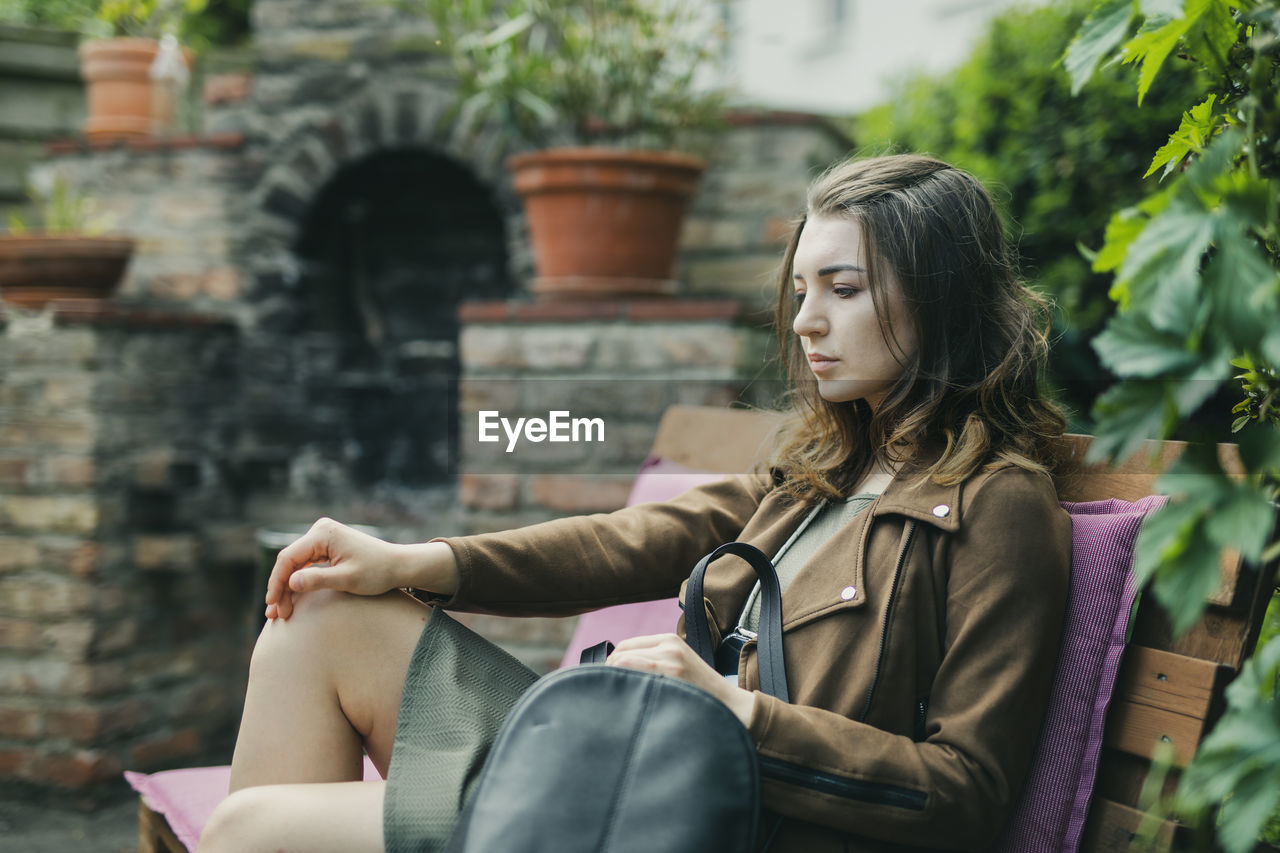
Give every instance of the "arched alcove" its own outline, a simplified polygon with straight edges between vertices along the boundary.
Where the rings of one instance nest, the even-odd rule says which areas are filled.
[[[340,458],[353,485],[427,486],[451,479],[450,450],[457,419],[457,305],[461,300],[502,298],[511,294],[503,219],[488,189],[463,164],[423,148],[382,150],[340,167],[315,194],[301,220],[294,252],[299,259],[301,277],[295,290],[295,336],[304,353],[297,362],[307,376],[306,405],[313,428],[311,441],[324,459]]]

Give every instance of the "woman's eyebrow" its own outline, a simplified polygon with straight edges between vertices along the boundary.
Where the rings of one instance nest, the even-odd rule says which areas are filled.
[[[855,264],[845,263],[839,263],[820,268],[817,273],[818,277],[825,277],[841,271],[846,271],[864,273],[866,272],[865,268]],[[793,277],[797,280],[803,280],[803,276],[799,273],[795,273]]]

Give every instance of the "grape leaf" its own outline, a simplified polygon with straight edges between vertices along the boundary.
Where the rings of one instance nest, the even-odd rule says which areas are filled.
[[[1062,61],[1070,77],[1072,95],[1078,94],[1103,58],[1110,54],[1120,45],[1128,31],[1134,10],[1134,0],[1103,0],[1092,10],[1068,47]]]

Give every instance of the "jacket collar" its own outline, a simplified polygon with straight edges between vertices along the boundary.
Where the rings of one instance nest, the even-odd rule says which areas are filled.
[[[898,514],[928,523],[944,531],[954,532],[960,528],[963,511],[961,483],[947,486],[936,484],[932,480],[907,477],[898,477],[892,481],[881,496],[871,507],[871,515]]]

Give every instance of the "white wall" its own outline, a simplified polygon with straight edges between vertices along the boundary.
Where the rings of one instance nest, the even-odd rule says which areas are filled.
[[[832,114],[851,114],[881,102],[885,97],[885,82],[912,70],[942,71],[959,63],[969,54],[990,17],[1020,0],[725,0],[720,12],[728,18],[731,36],[728,76],[735,93],[734,101],[741,104]]]

